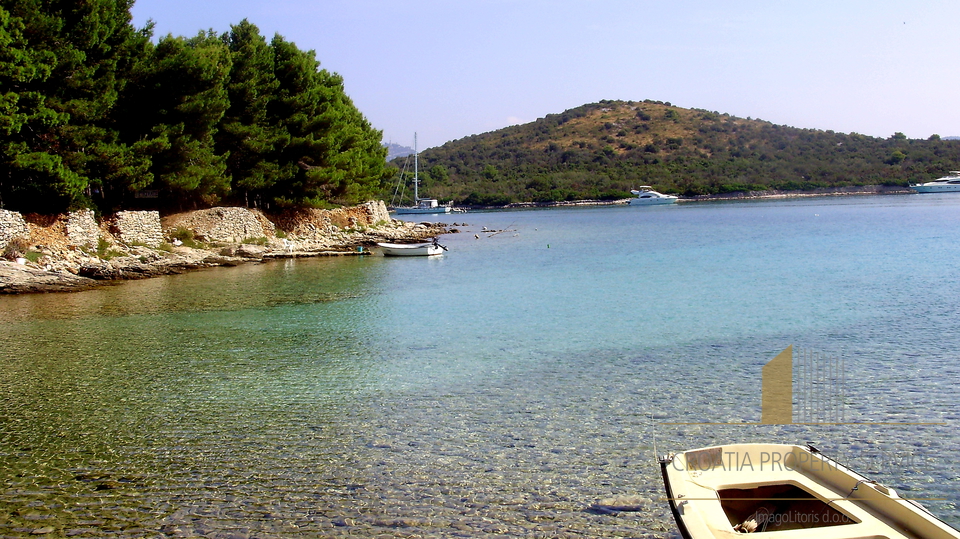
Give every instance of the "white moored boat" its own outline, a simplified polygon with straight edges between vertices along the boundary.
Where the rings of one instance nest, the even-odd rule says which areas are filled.
[[[630,190],[636,197],[629,200],[629,205],[648,205],[671,204],[677,202],[678,196],[663,194],[653,190],[650,186],[641,186],[639,190]]]
[[[446,250],[446,246],[440,245],[436,239],[432,243],[410,244],[377,243],[381,250],[385,256],[430,256],[441,255]]]
[[[757,532],[770,539],[793,539],[797,538],[836,539],[868,538],[875,539],[959,539],[960,532],[938,519],[916,501],[902,498],[891,488],[870,480],[823,455],[816,448],[775,444],[736,444],[698,449],[662,457],[660,461],[667,497],[679,530],[685,539],[734,538],[744,533]]]
[[[960,192],[960,171],[950,171],[949,175],[929,182],[916,184],[910,184],[910,188],[920,193],[956,192]]]
[[[393,208],[396,214],[430,214],[449,213],[453,208],[449,205],[441,205],[438,200],[427,198],[420,198],[418,188],[419,184],[418,171],[418,153],[415,133],[414,150],[414,176],[413,180],[414,192],[414,206],[400,206]]]

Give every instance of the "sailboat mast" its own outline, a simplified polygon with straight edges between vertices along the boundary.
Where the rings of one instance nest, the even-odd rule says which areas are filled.
[[[418,189],[418,160],[417,139],[417,135],[415,132],[415,139],[414,144],[415,148],[415,164],[414,187],[414,203],[415,205],[419,204]]]

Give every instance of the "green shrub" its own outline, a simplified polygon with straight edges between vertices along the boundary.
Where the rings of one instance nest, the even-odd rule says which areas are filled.
[[[193,230],[183,227],[179,227],[170,233],[170,240],[179,240],[183,246],[196,249],[201,249],[206,247],[203,243],[196,240]]]
[[[101,237],[98,241],[96,256],[104,260],[109,260],[115,257],[122,256],[126,254],[120,250],[113,248],[111,244]]]
[[[23,256],[27,253],[29,246],[29,241],[25,238],[13,238],[6,246],[2,254],[2,258],[9,260],[14,260],[19,257]]]

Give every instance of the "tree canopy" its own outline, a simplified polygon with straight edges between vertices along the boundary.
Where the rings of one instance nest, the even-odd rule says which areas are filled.
[[[53,212],[89,206],[104,211],[143,206],[178,208],[234,203],[264,207],[292,205],[325,206],[357,203],[377,193],[389,171],[380,131],[374,129],[345,94],[342,78],[321,68],[313,51],[303,51],[278,35],[268,42],[253,23],[243,20],[221,35],[209,30],[188,38],[169,35],[152,42],[152,25],[138,30],[131,25],[131,0],[0,0],[0,207],[25,211]],[[137,198],[144,191],[159,198]]]

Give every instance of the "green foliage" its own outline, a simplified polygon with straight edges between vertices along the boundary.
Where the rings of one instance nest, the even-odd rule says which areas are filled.
[[[18,237],[10,240],[5,247],[3,252],[0,256],[4,259],[12,261],[19,257],[23,256],[27,253],[30,246],[29,239]]]
[[[281,171],[279,165],[273,157],[279,147],[283,146],[286,141],[281,127],[268,120],[268,107],[274,97],[279,85],[274,72],[274,55],[256,26],[244,20],[221,37],[227,47],[232,61],[227,88],[229,106],[221,120],[216,137],[218,154],[227,156],[228,173],[233,178],[233,188],[245,193],[268,189],[277,183]]]
[[[898,165],[902,163],[906,158],[906,154],[905,154],[899,150],[894,150],[891,154],[889,158],[886,162],[891,165]]]
[[[278,85],[275,99],[269,107],[272,121],[282,127],[289,139],[278,155],[278,162],[282,165],[285,181],[269,191],[269,197],[277,205],[295,205],[327,207],[333,204],[353,204],[376,196],[384,186],[384,181],[391,173],[385,162],[387,149],[381,146],[382,132],[373,129],[345,93],[341,76],[320,69],[313,51],[301,51],[277,35],[269,45],[273,51],[275,75]]]
[[[113,207],[129,201],[135,190],[149,186],[166,191],[168,200],[182,203],[196,197],[224,195],[229,192],[229,179],[225,174],[226,168],[225,157],[216,152],[213,137],[228,105],[226,83],[231,64],[229,50],[214,36],[202,33],[191,39],[167,36],[145,51],[144,59],[133,71],[128,90],[118,106],[119,123],[129,143],[151,157],[150,177],[139,183],[115,186],[110,202]]]
[[[179,227],[169,234],[170,241],[179,240],[183,246],[196,249],[201,249],[207,246],[196,240],[193,230],[183,227]]]
[[[109,260],[115,257],[125,254],[119,250],[113,248],[112,244],[111,244],[102,237],[98,239],[98,243],[96,253],[98,257],[104,260]]]
[[[146,39],[147,32],[136,32],[130,25],[129,2],[125,0],[92,0],[81,2],[62,0],[1,0],[0,5],[0,179],[0,200],[5,205],[28,211],[45,211],[89,205],[91,195],[103,181],[136,178],[146,173],[144,160],[120,142],[108,116],[125,84],[125,77],[138,49]]]
[[[378,194],[388,173],[380,131],[374,129],[345,94],[342,77],[320,69],[313,51],[304,52],[277,35],[269,44],[254,25],[244,19],[222,35],[204,31],[191,38],[166,36],[151,44],[152,26],[137,31],[130,25],[132,0],[0,0],[0,206],[26,211],[52,212],[93,205],[106,212],[146,203],[135,196],[142,189],[159,190],[158,205],[180,209],[228,202],[256,206],[285,205],[327,207],[361,202]]]

